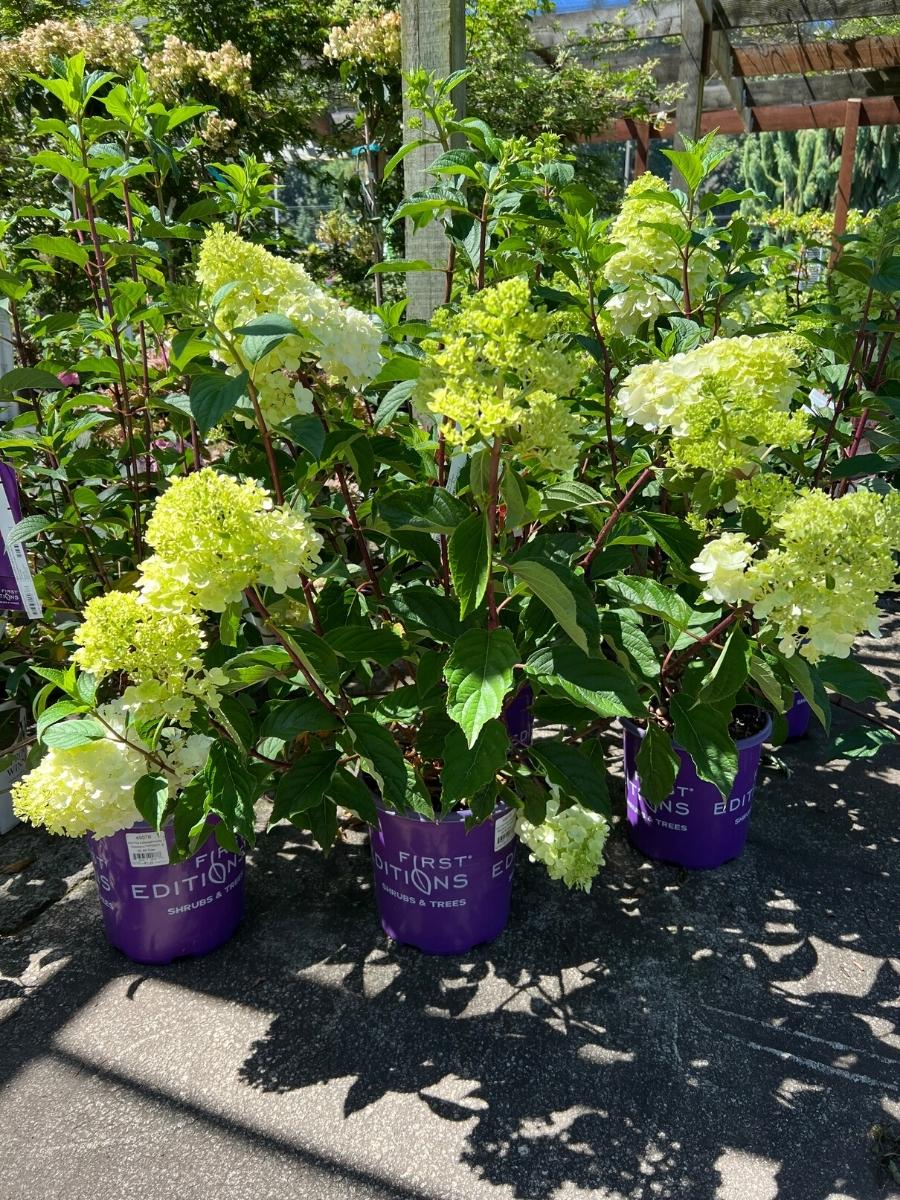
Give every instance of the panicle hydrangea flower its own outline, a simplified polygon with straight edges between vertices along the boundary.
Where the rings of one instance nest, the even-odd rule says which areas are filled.
[[[101,838],[130,827],[141,818],[133,802],[134,785],[152,767],[142,749],[147,749],[133,727],[128,726],[126,712],[120,702],[100,707],[99,715],[117,732],[128,737],[129,746],[110,732],[108,736],[67,749],[50,748],[35,768],[12,786],[13,809],[21,819],[45,827],[51,833],[75,837],[91,832]],[[157,755],[174,773],[168,776],[170,797],[204,765],[211,739],[199,734],[188,735],[178,731],[171,742],[171,758],[166,743]]]
[[[72,659],[78,666],[100,679],[115,672],[124,672],[135,684],[153,680],[179,688],[186,674],[202,669],[200,654],[205,644],[199,614],[187,609],[160,611],[152,608],[140,594],[113,591],[89,601],[85,608],[83,621],[73,635],[77,647]]]
[[[711,600],[728,604],[739,604],[748,598],[749,587],[745,570],[753,557],[755,548],[741,532],[726,532],[705,546],[692,565],[693,569],[705,584],[705,595]]]
[[[156,93],[168,101],[177,99],[184,86],[202,79],[226,94],[236,96],[246,94],[251,89],[251,56],[240,52],[232,42],[226,41],[216,50],[204,51],[171,34],[165,37],[161,50],[148,56],[147,71],[151,86]]]
[[[252,367],[252,377],[257,387],[263,415],[273,425],[287,417],[312,410],[312,394],[296,380],[296,375],[307,363],[315,363],[330,378],[354,388],[362,388],[379,372],[381,333],[375,321],[360,310],[347,306],[318,286],[301,265],[271,254],[264,247],[246,242],[235,233],[216,225],[205,236],[198,256],[197,277],[207,300],[226,285],[233,285],[218,305],[215,321],[226,333],[264,315],[277,314],[291,320],[298,328],[297,336],[289,335]],[[234,366],[227,349],[220,351],[223,360]]]
[[[718,338],[666,360],[641,364],[632,370],[618,392],[617,405],[624,416],[650,430],[671,430],[670,460],[674,466],[704,469],[721,478],[734,473],[752,473],[771,446],[790,446],[808,435],[809,429],[805,413],[788,411],[797,382],[798,353],[789,339],[779,335],[755,337]]]
[[[75,631],[74,640],[79,648],[72,657],[76,664],[99,679],[120,671],[131,681],[122,696],[122,706],[147,720],[165,717],[181,725],[189,722],[198,698],[211,707],[216,707],[220,699],[219,690],[228,680],[218,667],[204,673],[200,655],[206,644],[202,631],[200,614],[187,606],[156,608],[140,593],[111,592],[88,601],[81,626]]]
[[[401,54],[399,9],[378,14],[364,14],[346,26],[333,26],[323,50],[325,56],[336,61],[344,61],[360,65],[367,65],[382,73],[399,68]]]
[[[548,800],[545,821],[537,826],[521,816],[518,823],[518,834],[530,851],[530,860],[542,862],[552,879],[561,879],[570,888],[578,888],[586,892],[591,890],[592,882],[604,862],[603,852],[610,830],[607,820],[600,814],[589,811],[576,804],[560,812],[558,798]]]
[[[557,471],[569,468],[578,458],[573,438],[581,423],[563,399],[575,390],[584,371],[578,356],[566,350],[564,340],[553,332],[553,318],[543,309],[532,305],[528,280],[517,276],[464,298],[457,313],[443,308],[434,313],[435,339],[422,344],[427,353],[416,387],[415,396],[434,416],[448,420],[447,435],[463,447],[499,437],[517,438],[519,452]]]
[[[29,72],[45,76],[50,73],[52,58],[65,59],[79,52],[83,54],[88,65],[112,70],[123,75],[129,74],[141,59],[141,43],[131,26],[124,22],[107,22],[96,24],[80,18],[65,20],[48,20],[24,29],[18,37],[0,41],[0,85],[7,91],[16,91]]]
[[[661,289],[645,278],[648,274],[675,278],[680,281],[682,276],[681,256],[674,242],[662,231],[651,226],[658,224],[678,225],[686,229],[685,219],[678,209],[663,200],[653,201],[654,194],[668,193],[669,189],[665,181],[649,173],[643,173],[628,186],[622,206],[609,231],[610,242],[622,244],[623,248],[612,255],[602,270],[607,284],[623,286],[627,289],[615,295],[604,305],[619,333],[634,334],[643,322],[655,319],[659,314],[678,311],[678,304]],[[712,270],[717,269],[715,261],[708,254],[696,253],[690,259],[688,283],[692,297],[702,294]]]
[[[208,467],[174,481],[158,500],[147,526],[147,543],[157,552],[141,565],[140,587],[146,600],[155,608],[198,608],[220,613],[251,585],[261,584],[281,593],[300,584],[300,575],[312,572],[323,541],[300,514],[272,506],[267,492],[252,481],[241,483]]]
[[[797,652],[813,663],[823,656],[848,657],[855,638],[864,632],[878,633],[878,595],[893,588],[896,569],[893,554],[900,549],[900,495],[859,491],[834,500],[821,490],[800,491],[772,520],[771,534],[776,543],[764,558],[752,557],[752,546],[743,534],[727,533],[707,545],[693,566],[706,583],[708,597],[726,603],[752,603],[755,618],[769,621],[780,637],[779,648],[787,657]]]

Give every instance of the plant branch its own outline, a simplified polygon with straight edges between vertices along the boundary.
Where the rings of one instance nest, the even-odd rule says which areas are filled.
[[[591,549],[580,562],[580,566],[587,572],[594,559],[602,548],[612,529],[620,517],[626,510],[634,497],[638,494],[654,475],[658,464],[652,464],[641,473],[615,506],[612,512],[598,534]]]

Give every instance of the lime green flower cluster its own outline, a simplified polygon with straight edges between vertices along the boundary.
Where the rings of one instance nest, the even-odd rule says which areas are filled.
[[[777,543],[763,558],[756,557],[756,548],[743,533],[727,533],[705,547],[693,565],[696,573],[705,581],[707,598],[728,604],[751,603],[755,618],[769,622],[778,631],[780,651],[789,656],[797,651],[813,663],[823,656],[848,657],[855,638],[864,632],[878,633],[878,595],[894,587],[894,552],[900,550],[900,495],[858,491],[833,500],[823,491],[802,490],[774,518],[771,531]]]
[[[787,447],[809,436],[806,414],[789,412],[790,401],[799,381],[794,371],[800,359],[789,338],[778,336],[719,338],[664,361],[641,364],[631,371],[620,390],[616,401],[623,416],[651,430],[671,430],[672,439],[668,452],[672,466],[707,470],[720,479],[735,474],[752,474],[771,447]]]
[[[143,717],[165,717],[179,724],[188,723],[197,698],[214,707],[220,700],[218,688],[226,682],[225,674],[216,668],[204,673],[200,654],[207,644],[202,632],[200,614],[188,608],[158,609],[139,593],[111,592],[92,600],[86,605],[83,622],[73,634],[77,648],[73,661],[99,681],[115,673],[122,673],[131,683],[122,696],[124,707],[139,711]]]
[[[312,412],[312,394],[296,376],[310,364],[316,364],[326,376],[356,389],[365,386],[379,371],[381,332],[374,320],[357,309],[345,305],[316,285],[301,265],[273,255],[262,246],[249,243],[220,225],[207,232],[198,254],[197,275],[205,299],[210,300],[223,289],[229,288],[219,301],[215,317],[216,325],[229,342],[218,350],[220,358],[237,372],[236,342],[230,333],[261,316],[276,314],[293,322],[298,332],[283,339],[250,368],[265,419],[271,426],[299,413]]]
[[[547,802],[546,820],[538,826],[521,817],[518,824],[518,835],[531,852],[531,860],[543,863],[552,879],[561,879],[570,888],[578,888],[589,893],[594,878],[604,862],[603,852],[610,830],[609,824],[602,815],[584,809],[577,804],[560,811],[558,798],[552,798]]]
[[[175,733],[172,741],[155,753],[158,763],[148,763],[147,749],[134,728],[128,725],[126,712],[120,703],[100,707],[98,714],[112,729],[108,736],[65,749],[50,748],[36,767],[12,787],[13,809],[19,818],[45,827],[52,833],[75,837],[91,832],[101,838],[133,825],[141,817],[133,803],[134,784],[150,769],[159,770],[163,762],[171,796],[201,767],[207,756],[210,739],[204,735]]]
[[[563,399],[574,391],[584,371],[579,356],[566,349],[562,338],[553,333],[553,318],[542,308],[532,305],[528,280],[517,276],[463,299],[458,313],[443,308],[434,314],[435,339],[422,343],[427,353],[416,388],[415,397],[434,415],[448,422],[447,437],[465,447],[503,437],[517,442],[520,453],[553,470],[565,470],[577,460],[577,449],[572,439],[580,428],[580,421]]]
[[[644,173],[632,182],[626,190],[622,206],[609,231],[610,240],[624,247],[609,258],[603,269],[604,278],[609,285],[625,287],[606,303],[605,308],[618,332],[631,335],[645,322],[665,313],[677,311],[679,306],[665,291],[647,279],[648,275],[666,276],[680,282],[682,278],[682,262],[679,250],[670,236],[654,226],[664,224],[687,227],[685,218],[675,206],[654,196],[670,191],[666,182],[650,173]],[[689,264],[688,283],[692,297],[701,297],[716,263],[709,254],[692,254]]]
[[[142,564],[139,586],[146,600],[156,609],[169,611],[187,608],[221,613],[231,603],[239,601],[246,588],[259,583],[281,593],[300,584],[301,574],[309,574],[318,560],[322,539],[297,512],[273,507],[266,491],[251,481],[241,483],[208,467],[176,480],[157,501],[145,535],[155,554]]]

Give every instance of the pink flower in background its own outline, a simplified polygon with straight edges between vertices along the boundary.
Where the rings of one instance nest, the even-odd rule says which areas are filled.
[[[58,373],[57,377],[60,383],[65,387],[74,387],[80,385],[80,378],[77,372],[71,371],[65,371]]]

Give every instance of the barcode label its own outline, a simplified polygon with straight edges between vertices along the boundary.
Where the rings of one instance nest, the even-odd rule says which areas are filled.
[[[494,828],[494,848],[495,852],[502,850],[514,838],[517,816],[516,811],[512,810],[497,819]]]
[[[27,616],[32,619],[39,619],[43,613],[42,604],[36,592],[24,547],[21,543],[9,546],[7,540],[11,531],[16,523],[5,489],[0,480],[0,535],[20,594],[22,605]]]
[[[126,833],[126,840],[130,864],[134,868],[163,866],[169,864],[169,852],[164,832],[134,832]]]

